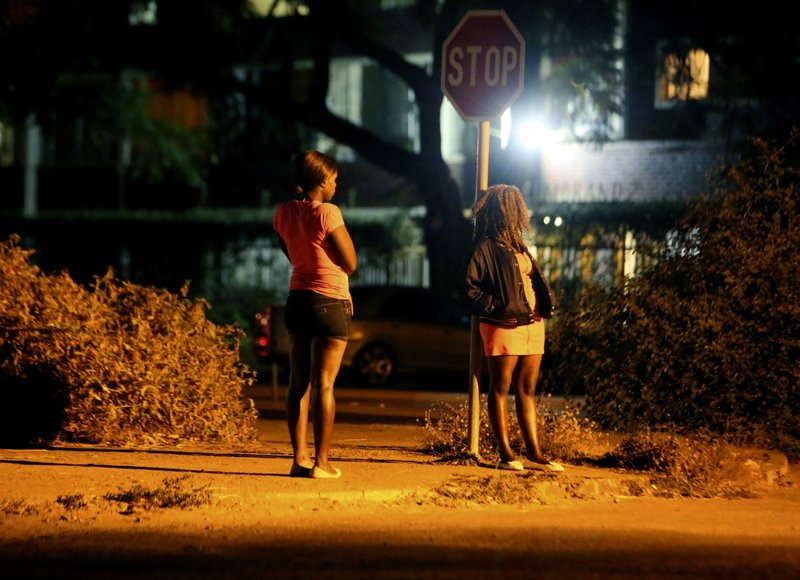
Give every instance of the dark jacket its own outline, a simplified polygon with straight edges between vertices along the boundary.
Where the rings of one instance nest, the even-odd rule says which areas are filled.
[[[472,313],[478,315],[481,322],[505,326],[517,326],[530,324],[541,318],[527,301],[523,285],[522,275],[513,249],[501,247],[488,238],[482,238],[476,242],[471,256],[466,266],[465,280],[462,298]]]

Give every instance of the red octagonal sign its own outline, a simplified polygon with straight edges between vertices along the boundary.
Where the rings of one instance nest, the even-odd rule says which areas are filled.
[[[443,54],[441,72],[441,90],[448,98],[464,120],[485,120],[499,117],[519,96],[523,88],[525,40],[503,10],[477,10],[467,12],[443,44]]]

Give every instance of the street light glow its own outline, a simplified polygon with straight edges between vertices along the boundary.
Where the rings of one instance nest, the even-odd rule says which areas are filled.
[[[511,108],[509,106],[504,112],[501,117],[500,124],[500,132],[501,148],[504,149],[507,147],[510,138],[512,126]]]
[[[542,147],[562,140],[562,131],[549,129],[538,121],[527,121],[520,126],[519,137],[520,144],[532,149]]]

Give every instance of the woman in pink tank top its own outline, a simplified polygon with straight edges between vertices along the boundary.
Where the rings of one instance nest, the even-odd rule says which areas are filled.
[[[282,249],[292,264],[292,272],[286,310],[286,325],[290,335],[290,377],[286,403],[288,428],[293,448],[293,463],[290,470],[290,476],[320,478],[339,478],[342,471],[330,465],[328,456],[332,437],[335,412],[334,386],[348,338],[353,309],[348,276],[355,271],[357,262],[355,249],[339,208],[330,202],[335,194],[338,166],[334,159],[318,151],[310,150],[294,158],[293,175],[298,198],[281,204],[276,210],[273,222]],[[313,405],[313,420],[315,455],[312,462],[307,447],[308,410]]]

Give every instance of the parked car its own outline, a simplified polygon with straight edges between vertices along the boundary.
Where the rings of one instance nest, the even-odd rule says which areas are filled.
[[[354,306],[354,313],[349,341],[343,357],[343,367],[352,370],[363,385],[384,386],[399,374],[423,373],[427,371],[464,371],[466,378],[469,368],[470,316],[454,297],[427,288],[395,286],[360,286],[351,288]],[[253,343],[257,357],[263,362],[277,362],[283,364],[288,362],[288,335],[284,323],[284,305],[270,305],[257,314]]]

